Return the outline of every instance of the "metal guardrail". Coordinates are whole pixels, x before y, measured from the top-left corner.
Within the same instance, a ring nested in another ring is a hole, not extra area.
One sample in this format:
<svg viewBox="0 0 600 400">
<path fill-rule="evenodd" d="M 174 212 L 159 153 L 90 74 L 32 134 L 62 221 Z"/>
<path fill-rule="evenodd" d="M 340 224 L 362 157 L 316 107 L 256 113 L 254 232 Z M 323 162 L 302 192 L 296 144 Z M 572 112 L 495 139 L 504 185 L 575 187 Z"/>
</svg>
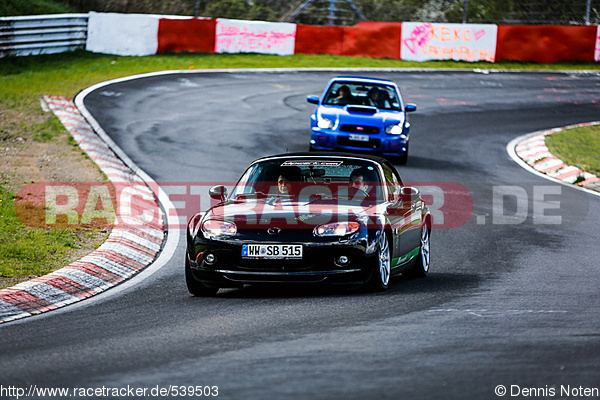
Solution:
<svg viewBox="0 0 600 400">
<path fill-rule="evenodd" d="M 58 53 L 84 48 L 87 36 L 88 14 L 62 14 L 58 15 L 48 15 L 13 17 L 0 17 L 0 57 L 13 56 L 23 56 Z"/>
</svg>

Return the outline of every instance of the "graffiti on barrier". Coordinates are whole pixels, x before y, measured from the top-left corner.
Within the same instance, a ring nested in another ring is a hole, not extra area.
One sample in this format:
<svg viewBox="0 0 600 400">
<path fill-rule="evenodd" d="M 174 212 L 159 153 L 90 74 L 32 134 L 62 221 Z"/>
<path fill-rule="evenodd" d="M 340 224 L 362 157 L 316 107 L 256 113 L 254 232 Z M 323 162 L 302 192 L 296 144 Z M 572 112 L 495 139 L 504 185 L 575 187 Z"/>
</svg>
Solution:
<svg viewBox="0 0 600 400">
<path fill-rule="evenodd" d="M 596 61 L 600 61 L 600 26 L 598 26 L 597 31 L 595 49 L 595 53 L 594 60 Z"/>
<path fill-rule="evenodd" d="M 402 36 L 401 49 L 402 59 L 406 60 L 417 61 L 452 59 L 459 61 L 495 61 L 497 25 L 449 24 L 419 23 L 402 23 Z"/>
<path fill-rule="evenodd" d="M 250 21 L 236 21 L 219 19 L 217 23 L 215 46 L 215 51 L 221 53 L 257 52 L 270 54 L 289 55 L 293 54 L 296 34 L 295 25 L 284 23 L 269 23 Z"/>
<path fill-rule="evenodd" d="M 422 47 L 429 41 L 432 24 L 427 23 L 420 25 L 416 26 L 411 32 L 409 38 L 404 40 L 405 47 L 414 54 L 416 54 L 418 49 Z"/>
</svg>

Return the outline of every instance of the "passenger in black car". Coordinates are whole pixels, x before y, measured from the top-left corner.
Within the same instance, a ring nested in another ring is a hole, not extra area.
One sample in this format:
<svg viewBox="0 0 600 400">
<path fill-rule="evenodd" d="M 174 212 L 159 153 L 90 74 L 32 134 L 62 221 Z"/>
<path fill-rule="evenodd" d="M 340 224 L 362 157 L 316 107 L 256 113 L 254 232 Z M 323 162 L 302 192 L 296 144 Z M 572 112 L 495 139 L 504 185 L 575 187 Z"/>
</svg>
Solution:
<svg viewBox="0 0 600 400">
<path fill-rule="evenodd" d="M 277 181 L 278 193 L 281 194 L 292 196 L 294 195 L 293 183 L 297 183 L 301 181 L 301 172 L 299 168 L 294 166 L 286 166 L 279 169 L 279 175 Z"/>
</svg>

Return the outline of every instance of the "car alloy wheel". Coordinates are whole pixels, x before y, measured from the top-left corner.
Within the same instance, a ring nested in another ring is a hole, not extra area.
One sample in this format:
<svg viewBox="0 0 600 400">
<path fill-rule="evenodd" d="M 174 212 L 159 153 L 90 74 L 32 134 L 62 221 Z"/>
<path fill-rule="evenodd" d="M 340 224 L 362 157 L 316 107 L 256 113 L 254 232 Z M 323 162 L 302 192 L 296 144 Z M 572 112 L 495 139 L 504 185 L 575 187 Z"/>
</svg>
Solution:
<svg viewBox="0 0 600 400">
<path fill-rule="evenodd" d="M 386 236 L 385 232 L 383 232 L 380 239 L 379 252 L 379 263 L 380 277 L 382 285 L 383 286 L 387 287 L 389 283 L 391 265 L 390 264 L 390 254 L 389 243 Z"/>
<path fill-rule="evenodd" d="M 420 241 L 420 245 L 419 252 L 415 264 L 412 268 L 402 274 L 409 278 L 421 278 L 426 277 L 430 267 L 430 234 L 431 232 L 427 225 L 423 225 L 421 230 Z"/>
<path fill-rule="evenodd" d="M 370 283 L 370 288 L 374 291 L 383 291 L 388 288 L 391 271 L 390 249 L 385 230 L 383 231 L 379 240 L 376 263 Z"/>
<path fill-rule="evenodd" d="M 430 230 L 425 225 L 421 232 L 421 247 L 420 254 L 423 273 L 426 274 L 428 273 L 430 264 Z"/>
</svg>

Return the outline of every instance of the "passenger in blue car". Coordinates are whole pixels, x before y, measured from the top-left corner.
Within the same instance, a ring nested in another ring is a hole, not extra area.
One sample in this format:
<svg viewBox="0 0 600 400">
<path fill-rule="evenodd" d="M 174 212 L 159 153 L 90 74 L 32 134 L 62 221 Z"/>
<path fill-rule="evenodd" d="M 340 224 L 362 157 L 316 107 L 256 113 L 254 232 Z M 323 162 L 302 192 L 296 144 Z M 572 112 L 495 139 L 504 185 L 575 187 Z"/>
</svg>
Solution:
<svg viewBox="0 0 600 400">
<path fill-rule="evenodd" d="M 342 85 L 344 86 L 340 86 L 336 93 L 334 100 L 336 105 L 341 105 L 354 104 L 356 100 L 355 99 L 352 95 L 350 89 L 347 85 Z"/>
</svg>

